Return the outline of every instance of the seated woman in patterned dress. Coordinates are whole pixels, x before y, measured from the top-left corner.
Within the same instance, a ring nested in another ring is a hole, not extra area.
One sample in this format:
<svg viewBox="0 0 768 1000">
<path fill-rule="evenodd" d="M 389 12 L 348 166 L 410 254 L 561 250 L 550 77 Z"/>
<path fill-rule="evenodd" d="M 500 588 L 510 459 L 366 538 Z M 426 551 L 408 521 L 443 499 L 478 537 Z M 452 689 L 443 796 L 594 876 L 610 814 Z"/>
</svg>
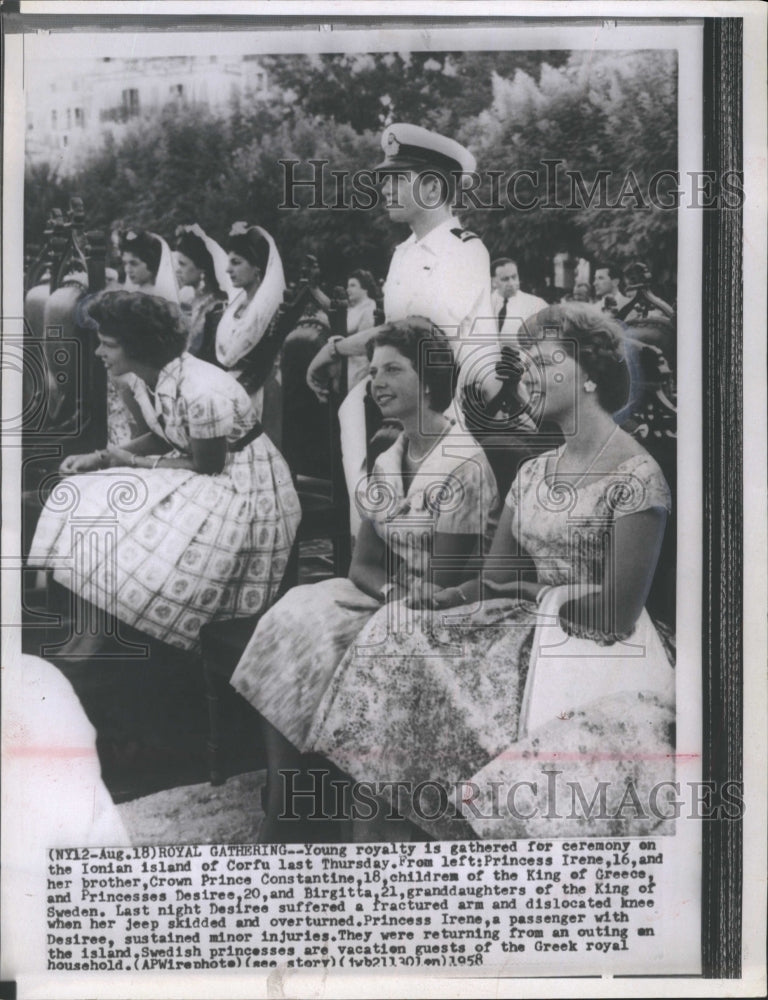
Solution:
<svg viewBox="0 0 768 1000">
<path fill-rule="evenodd" d="M 149 430 L 124 446 L 66 458 L 59 469 L 66 479 L 53 489 L 42 513 L 31 548 L 29 564 L 53 567 L 55 579 L 80 597 L 149 636 L 185 650 L 196 650 L 201 626 L 215 619 L 252 615 L 266 608 L 277 594 L 300 518 L 300 507 L 286 463 L 258 424 L 245 391 L 225 372 L 185 353 L 187 335 L 177 309 L 157 297 L 125 292 L 104 292 L 89 306 L 89 316 L 98 326 L 98 354 L 110 375 L 125 377 Z M 90 528 L 77 530 L 86 518 Z"/>
<path fill-rule="evenodd" d="M 626 400 L 629 383 L 618 324 L 589 306 L 572 303 L 549 307 L 526 322 L 529 358 L 522 385 L 533 417 L 558 423 L 566 443 L 523 464 L 509 492 L 489 556 L 479 576 L 422 596 L 410 629 L 391 629 L 383 615 L 374 616 L 358 634 L 327 684 L 302 746 L 325 756 L 355 780 L 374 783 L 402 782 L 395 809 L 439 838 L 505 837 L 647 830 L 662 825 L 651 813 L 631 825 L 630 816 L 569 818 L 559 830 L 547 814 L 545 764 L 552 763 L 563 782 L 577 780 L 590 800 L 598 778 L 606 781 L 609 814 L 624 794 L 629 780 L 645 799 L 656 783 L 670 778 L 673 770 L 674 672 L 644 606 L 654 573 L 670 504 L 669 490 L 659 467 L 638 442 L 616 426 L 611 416 Z M 547 653 L 573 635 L 579 646 L 561 672 L 562 685 L 532 692 L 537 720 L 527 732 L 523 703 L 527 675 L 538 624 L 558 630 Z M 536 782 L 540 796 L 520 795 L 517 801 L 506 793 Z M 375 839 L 387 839 L 387 822 L 368 833 Z M 504 788 L 500 803 L 492 796 Z"/>
<path fill-rule="evenodd" d="M 468 556 L 481 552 L 491 529 L 498 497 L 488 462 L 477 444 L 442 414 L 452 398 L 456 369 L 450 344 L 441 332 L 424 318 L 412 318 L 385 325 L 368 344 L 372 395 L 384 415 L 400 421 L 404 430 L 393 446 L 379 457 L 369 480 L 357 497 L 363 519 L 348 577 L 291 589 L 260 621 L 232 677 L 232 685 L 262 714 L 268 757 L 267 815 L 259 835 L 262 842 L 313 840 L 313 825 L 279 818 L 284 809 L 281 769 L 306 767 L 302 754 L 317 706 L 346 651 L 356 647 L 358 635 L 369 620 L 381 620 L 394 628 L 404 606 L 401 599 L 420 591 L 428 577 L 441 588 L 466 577 L 463 567 Z"/>
</svg>

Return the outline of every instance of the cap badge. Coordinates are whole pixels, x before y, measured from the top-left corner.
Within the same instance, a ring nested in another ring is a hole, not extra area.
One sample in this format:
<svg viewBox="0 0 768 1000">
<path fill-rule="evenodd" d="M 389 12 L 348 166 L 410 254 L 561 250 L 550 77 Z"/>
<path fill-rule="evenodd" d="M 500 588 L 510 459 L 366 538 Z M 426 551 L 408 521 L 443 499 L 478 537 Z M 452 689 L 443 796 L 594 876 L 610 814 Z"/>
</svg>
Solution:
<svg viewBox="0 0 768 1000">
<path fill-rule="evenodd" d="M 387 136 L 386 141 L 385 152 L 391 156 L 395 156 L 398 154 L 400 147 L 400 143 L 396 138 L 394 133 L 390 131 Z"/>
</svg>

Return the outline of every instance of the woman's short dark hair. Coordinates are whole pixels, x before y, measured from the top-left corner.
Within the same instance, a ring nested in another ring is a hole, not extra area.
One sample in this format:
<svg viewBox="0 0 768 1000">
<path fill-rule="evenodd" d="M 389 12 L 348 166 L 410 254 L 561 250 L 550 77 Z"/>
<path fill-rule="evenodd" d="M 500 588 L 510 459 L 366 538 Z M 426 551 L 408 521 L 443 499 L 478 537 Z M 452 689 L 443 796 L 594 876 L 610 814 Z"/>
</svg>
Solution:
<svg viewBox="0 0 768 1000">
<path fill-rule="evenodd" d="M 87 309 L 88 317 L 97 323 L 102 335 L 113 338 L 119 342 L 128 357 L 139 360 L 146 364 L 160 368 L 184 352 L 187 341 L 187 334 L 178 308 L 162 298 L 137 292 L 117 291 L 105 291 L 96 296 Z"/>
<path fill-rule="evenodd" d="M 411 362 L 419 377 L 420 383 L 429 390 L 429 405 L 432 410 L 442 413 L 449 406 L 454 394 L 458 370 L 451 345 L 442 330 L 424 317 L 414 316 L 402 320 L 385 324 L 367 343 L 366 352 L 370 362 L 377 347 L 392 346 Z"/>
<path fill-rule="evenodd" d="M 250 264 L 259 268 L 262 274 L 266 271 L 270 250 L 269 245 L 264 238 L 254 227 L 229 235 L 226 245 L 226 252 L 236 254 L 246 260 Z"/>
<path fill-rule="evenodd" d="M 375 300 L 379 293 L 375 278 L 370 271 L 362 269 L 356 269 L 349 274 L 349 279 L 355 279 L 367 293 L 370 298 Z"/>
<path fill-rule="evenodd" d="M 537 341 L 548 335 L 563 339 L 563 348 L 577 363 L 587 377 L 596 385 L 598 403 L 609 413 L 614 413 L 625 405 L 629 396 L 630 377 L 624 354 L 622 329 L 617 321 L 588 303 L 566 302 L 547 307 L 523 322 L 519 336 L 521 340 Z"/>
<path fill-rule="evenodd" d="M 213 259 L 204 241 L 194 233 L 185 230 L 179 235 L 175 247 L 176 251 L 187 257 L 204 275 L 206 286 L 215 291 L 219 287 L 216 277 Z"/>
<path fill-rule="evenodd" d="M 162 245 L 156 237 L 143 230 L 128 230 L 120 233 L 119 245 L 121 253 L 131 253 L 144 262 L 156 280 L 162 254 Z"/>
</svg>

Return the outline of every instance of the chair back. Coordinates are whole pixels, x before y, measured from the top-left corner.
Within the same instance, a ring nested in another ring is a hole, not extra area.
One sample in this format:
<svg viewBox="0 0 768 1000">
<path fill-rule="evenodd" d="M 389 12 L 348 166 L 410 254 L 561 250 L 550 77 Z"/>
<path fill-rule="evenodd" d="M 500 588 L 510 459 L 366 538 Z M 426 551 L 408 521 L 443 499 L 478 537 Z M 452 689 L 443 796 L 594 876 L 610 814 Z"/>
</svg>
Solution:
<svg viewBox="0 0 768 1000">
<path fill-rule="evenodd" d="M 346 294 L 338 287 L 329 303 L 327 318 L 317 310 L 314 298 L 307 302 L 308 312 L 285 339 L 281 355 L 281 379 L 283 398 L 283 454 L 290 468 L 302 508 L 302 521 L 299 529 L 298 542 L 329 538 L 333 545 L 334 574 L 346 575 L 351 555 L 349 513 L 349 502 L 342 460 L 338 410 L 346 394 L 346 363 L 342 364 L 342 374 L 332 388 L 328 402 L 321 403 L 306 383 L 306 374 L 310 363 L 332 331 L 346 331 Z M 297 581 L 298 551 L 288 576 L 289 584 Z"/>
</svg>

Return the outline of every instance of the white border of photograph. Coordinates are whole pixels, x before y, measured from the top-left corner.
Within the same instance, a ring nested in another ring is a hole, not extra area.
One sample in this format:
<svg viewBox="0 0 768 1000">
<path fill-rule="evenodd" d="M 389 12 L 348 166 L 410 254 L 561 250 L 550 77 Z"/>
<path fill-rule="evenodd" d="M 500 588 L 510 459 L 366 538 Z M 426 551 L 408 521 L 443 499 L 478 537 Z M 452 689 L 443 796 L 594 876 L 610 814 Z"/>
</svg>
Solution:
<svg viewBox="0 0 768 1000">
<path fill-rule="evenodd" d="M 503 45 L 498 29 L 483 28 L 298 30 L 82 34 L 74 32 L 5 37 L 5 151 L 4 166 L 3 317 L 20 317 L 24 311 L 21 273 L 24 106 L 17 84 L 23 73 L 33 72 L 36 60 L 85 55 L 163 55 L 244 51 L 265 53 L 357 50 L 543 48 L 677 48 L 679 55 L 679 172 L 702 169 L 702 26 L 689 23 L 659 26 L 611 24 L 613 17 L 741 16 L 755 8 L 744 4 L 580 4 L 576 12 L 573 4 L 403 4 L 386 4 L 222 4 L 215 14 L 334 14 L 459 14 L 466 17 L 500 14 L 563 17 L 559 25 L 510 24 L 514 45 Z M 497 996 L 739 995 L 738 984 L 695 980 L 700 961 L 700 824 L 679 822 L 676 836 L 663 839 L 667 870 L 675 873 L 665 884 L 665 940 L 672 954 L 661 975 L 692 976 L 687 979 L 638 979 L 573 981 L 470 978 L 460 976 L 398 974 L 350 977 L 304 970 L 276 970 L 268 976 L 181 975 L 105 977 L 89 973 L 87 991 L 95 996 L 125 996 L 128 982 L 131 997 L 370 996 L 394 996 L 486 996 L 492 987 Z M 756 161 L 765 150 L 765 130 L 756 99 L 763 101 L 764 18 L 743 36 L 758 80 L 748 80 L 745 127 L 747 244 L 754 252 L 745 256 L 745 412 L 760 413 L 760 420 L 745 419 L 745 431 L 755 436 L 744 445 L 751 462 L 745 534 L 745 636 L 750 674 L 745 681 L 745 736 L 758 752 L 745 761 L 749 795 L 745 823 L 746 844 L 759 851 L 764 842 L 764 803 L 765 779 L 764 680 L 751 672 L 764 662 L 765 522 L 754 510 L 764 502 L 765 436 L 763 427 L 765 382 L 764 348 L 758 336 L 764 324 L 765 168 Z M 680 208 L 678 218 L 678 356 L 679 360 L 678 509 L 695 512 L 678 523 L 678 782 L 700 780 L 701 714 L 701 384 L 701 211 Z M 9 498 L 19 495 L 20 452 L 14 448 L 3 453 L 3 620 L 7 623 L 20 617 L 18 528 Z M 81 997 L 84 987 L 76 978 L 19 973 L 19 997 Z M 761 955 L 753 936 L 765 922 L 765 909 L 745 894 L 745 959 Z M 211 5 L 131 3 L 132 15 L 211 13 Z M 22 13 L 93 14 L 94 4 L 22 4 Z M 3 417 L 18 412 L 20 380 L 4 371 Z M 20 655 L 20 630 L 3 628 L 3 658 L 6 663 Z M 609 23 L 574 26 L 568 19 L 602 16 Z M 124 5 L 99 3 L 99 14 L 127 13 Z M 7 920 L 13 901 L 3 900 Z M 5 817 L 5 823 L 23 822 L 23 818 Z M 745 855 L 745 871 L 755 871 Z M 753 865 L 765 864 L 753 852 Z M 564 963 L 552 963 L 561 976 Z"/>
</svg>

